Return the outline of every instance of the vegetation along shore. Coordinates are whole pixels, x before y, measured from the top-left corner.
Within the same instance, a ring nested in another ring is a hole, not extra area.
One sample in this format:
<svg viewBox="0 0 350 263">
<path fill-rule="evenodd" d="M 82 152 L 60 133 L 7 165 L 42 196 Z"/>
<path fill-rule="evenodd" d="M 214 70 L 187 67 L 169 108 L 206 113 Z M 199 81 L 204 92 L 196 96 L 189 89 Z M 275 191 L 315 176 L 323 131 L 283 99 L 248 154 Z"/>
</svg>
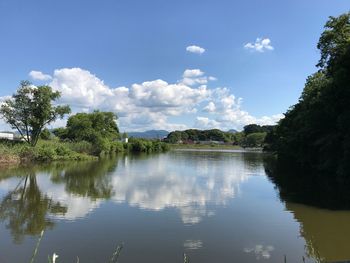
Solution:
<svg viewBox="0 0 350 263">
<path fill-rule="evenodd" d="M 102 112 L 97 110 L 91 113 L 79 113 L 69 116 L 66 127 L 55 129 L 50 131 L 45 127 L 59 118 L 62 118 L 71 112 L 70 107 L 66 105 L 54 106 L 52 103 L 60 97 L 60 93 L 53 91 L 51 87 L 47 86 L 42 86 L 34 87 L 27 81 L 23 81 L 15 94 L 1 105 L 0 110 L 0 115 L 11 127 L 17 131 L 17 136 L 11 136 L 0 141 L 0 164 L 11 164 L 25 162 L 41 162 L 69 160 L 91 160 L 96 159 L 100 156 L 113 153 L 128 152 L 159 152 L 168 150 L 168 145 L 158 140 L 132 139 L 126 141 L 120 133 L 116 122 L 117 116 L 111 112 Z"/>
</svg>

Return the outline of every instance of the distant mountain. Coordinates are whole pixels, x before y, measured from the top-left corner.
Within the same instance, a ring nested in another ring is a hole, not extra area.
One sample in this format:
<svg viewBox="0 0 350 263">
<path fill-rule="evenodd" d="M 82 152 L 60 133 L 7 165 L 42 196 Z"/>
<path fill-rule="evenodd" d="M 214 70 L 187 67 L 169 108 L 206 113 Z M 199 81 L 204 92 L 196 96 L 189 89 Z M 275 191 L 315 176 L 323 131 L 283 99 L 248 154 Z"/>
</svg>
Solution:
<svg viewBox="0 0 350 263">
<path fill-rule="evenodd" d="M 234 129 L 231 129 L 226 132 L 230 133 L 237 133 L 238 131 Z"/>
<path fill-rule="evenodd" d="M 165 137 L 169 134 L 169 132 L 165 130 L 147 130 L 149 131 L 139 132 L 127 132 L 128 136 L 131 137 L 137 138 L 154 139 L 161 139 Z"/>
</svg>

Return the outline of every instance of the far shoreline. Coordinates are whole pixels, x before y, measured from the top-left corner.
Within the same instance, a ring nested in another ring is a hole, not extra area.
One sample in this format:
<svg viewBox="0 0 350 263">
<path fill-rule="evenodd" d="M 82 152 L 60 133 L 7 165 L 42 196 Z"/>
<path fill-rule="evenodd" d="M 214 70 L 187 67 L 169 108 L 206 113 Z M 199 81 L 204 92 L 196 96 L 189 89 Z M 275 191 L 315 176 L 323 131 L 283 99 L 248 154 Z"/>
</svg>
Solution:
<svg viewBox="0 0 350 263">
<path fill-rule="evenodd" d="M 234 152 L 263 152 L 263 148 L 261 147 L 251 147 L 253 148 L 247 147 L 246 148 L 236 145 L 213 145 L 193 144 L 169 144 L 171 150 L 174 151 L 207 151 Z"/>
</svg>

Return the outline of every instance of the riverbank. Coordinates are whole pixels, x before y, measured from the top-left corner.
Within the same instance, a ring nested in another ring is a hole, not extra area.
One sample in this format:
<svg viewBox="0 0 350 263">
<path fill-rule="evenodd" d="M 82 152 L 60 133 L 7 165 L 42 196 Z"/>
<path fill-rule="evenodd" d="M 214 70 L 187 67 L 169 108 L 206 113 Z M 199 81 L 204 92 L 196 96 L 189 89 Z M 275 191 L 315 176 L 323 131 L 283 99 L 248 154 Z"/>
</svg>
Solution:
<svg viewBox="0 0 350 263">
<path fill-rule="evenodd" d="M 252 147 L 246 148 L 248 147 L 242 147 L 238 145 L 234 145 L 214 144 L 209 145 L 205 144 L 169 144 L 170 148 L 170 149 L 179 150 L 209 150 L 207 151 L 214 150 L 225 150 L 244 151 L 255 151 L 260 152 L 264 148 L 260 147 Z"/>
<path fill-rule="evenodd" d="M 62 142 L 55 140 L 50 141 L 42 140 L 39 141 L 36 147 L 32 147 L 24 142 L 17 142 L 4 140 L 0 140 L 0 165 L 10 165 L 23 163 L 40 162 L 58 161 L 75 160 L 93 160 L 99 158 L 88 153 L 88 149 L 81 143 Z"/>
<path fill-rule="evenodd" d="M 39 140 L 35 147 L 31 147 L 27 143 L 23 142 L 4 140 L 0 140 L 0 166 L 14 165 L 22 163 L 34 163 L 60 161 L 79 161 L 96 160 L 100 157 L 105 155 L 125 152 L 140 153 L 163 152 L 168 150 L 169 148 L 167 144 L 157 141 L 142 140 L 140 139 L 134 140 L 128 143 L 123 143 L 118 141 L 108 142 L 101 146 L 84 141 L 72 142 L 54 139 L 50 140 Z"/>
</svg>

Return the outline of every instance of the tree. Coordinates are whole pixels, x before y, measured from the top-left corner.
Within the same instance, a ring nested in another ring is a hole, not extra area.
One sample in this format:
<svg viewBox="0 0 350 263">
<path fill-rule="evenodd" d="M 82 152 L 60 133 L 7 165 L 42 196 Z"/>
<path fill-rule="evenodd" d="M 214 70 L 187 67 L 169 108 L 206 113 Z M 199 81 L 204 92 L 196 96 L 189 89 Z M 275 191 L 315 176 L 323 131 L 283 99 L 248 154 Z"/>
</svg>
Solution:
<svg viewBox="0 0 350 263">
<path fill-rule="evenodd" d="M 46 128 L 44 128 L 41 133 L 40 135 L 40 139 L 47 140 L 49 140 L 51 136 L 51 135 L 50 131 Z"/>
<path fill-rule="evenodd" d="M 0 114 L 2 117 L 12 128 L 17 130 L 25 141 L 32 146 L 35 146 L 43 129 L 49 124 L 59 118 L 63 118 L 64 115 L 70 113 L 70 109 L 68 105 L 60 106 L 53 106 L 52 102 L 56 100 L 60 97 L 60 93 L 57 91 L 53 91 L 51 87 L 47 86 L 40 86 L 36 87 L 27 81 L 22 81 L 18 90 L 11 98 L 6 100 L 0 107 Z"/>
<path fill-rule="evenodd" d="M 249 135 L 248 134 L 261 132 L 261 126 L 256 124 L 250 124 L 245 126 L 244 127 L 244 131 L 245 135 Z"/>
<path fill-rule="evenodd" d="M 100 139 L 114 140 L 119 138 L 119 130 L 116 122 L 117 118 L 116 114 L 112 112 L 107 112 L 95 111 L 91 113 L 78 113 L 70 117 L 67 122 L 66 129 L 67 129 L 66 138 L 72 140 L 79 141 L 84 140 L 93 143 Z"/>
<path fill-rule="evenodd" d="M 264 140 L 266 136 L 266 133 L 264 132 L 260 132 L 256 133 L 251 133 L 247 135 L 245 139 L 244 146 L 251 147 L 262 147 L 263 145 Z"/>
<path fill-rule="evenodd" d="M 344 200 L 344 207 L 349 207 L 348 192 L 350 185 L 350 12 L 337 17 L 330 17 L 320 38 L 318 45 L 321 55 L 318 65 L 319 70 L 308 78 L 298 103 L 293 106 L 285 113 L 285 117 L 267 137 L 270 144 L 267 148 L 277 152 L 279 170 L 283 169 L 293 173 L 290 175 L 285 174 L 282 180 L 294 194 L 297 188 L 314 192 L 313 200 L 319 199 L 324 195 L 327 199 Z M 299 186 L 294 189 L 290 189 L 294 186 Z M 296 183 L 291 180 L 298 180 Z"/>
</svg>

